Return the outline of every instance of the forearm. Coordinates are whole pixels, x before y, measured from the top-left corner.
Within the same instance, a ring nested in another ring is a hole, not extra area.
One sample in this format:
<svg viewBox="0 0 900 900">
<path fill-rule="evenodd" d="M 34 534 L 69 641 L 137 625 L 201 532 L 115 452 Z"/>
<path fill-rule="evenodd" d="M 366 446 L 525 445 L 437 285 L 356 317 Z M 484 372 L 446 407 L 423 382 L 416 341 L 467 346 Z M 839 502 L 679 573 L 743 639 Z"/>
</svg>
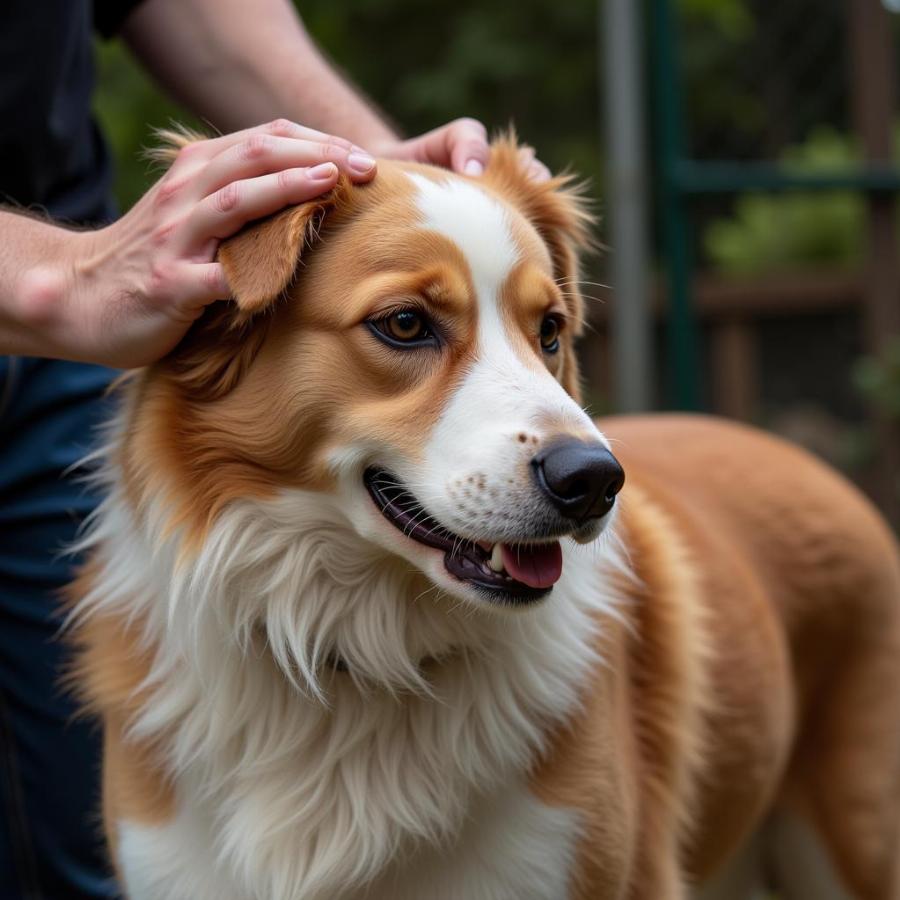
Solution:
<svg viewBox="0 0 900 900">
<path fill-rule="evenodd" d="M 0 355 L 33 355 L 54 357 L 65 355 L 62 314 L 74 286 L 74 261 L 80 234 L 27 215 L 0 211 Z"/>
<path fill-rule="evenodd" d="M 341 172 L 356 183 L 371 180 L 376 170 L 375 160 L 354 150 L 351 144 L 284 120 L 201 142 L 188 142 L 172 151 L 172 166 L 122 218 L 100 230 L 72 231 L 29 216 L 0 211 L 0 353 L 56 357 L 127 368 L 151 364 L 172 350 L 208 304 L 232 296 L 223 267 L 216 259 L 219 244 L 253 221 L 306 202 L 312 202 L 336 186 Z"/>
<path fill-rule="evenodd" d="M 346 138 L 362 146 L 382 144 L 395 136 L 385 122 L 337 73 L 316 48 L 288 0 L 145 0 L 126 21 L 122 36 L 147 67 L 179 100 L 225 132 L 282 116 Z"/>
</svg>

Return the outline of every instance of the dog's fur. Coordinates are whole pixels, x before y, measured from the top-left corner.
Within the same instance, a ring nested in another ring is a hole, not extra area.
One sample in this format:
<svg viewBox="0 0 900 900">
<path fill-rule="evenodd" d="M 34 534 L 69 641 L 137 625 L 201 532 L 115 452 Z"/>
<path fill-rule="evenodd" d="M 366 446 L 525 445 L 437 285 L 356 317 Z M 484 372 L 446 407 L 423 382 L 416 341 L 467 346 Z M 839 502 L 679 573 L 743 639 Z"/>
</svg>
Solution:
<svg viewBox="0 0 900 900">
<path fill-rule="evenodd" d="M 900 617 L 900 568 L 893 538 L 869 505 L 848 485 L 802 452 L 752 430 L 701 418 L 653 417 L 600 423 L 629 479 L 603 534 L 584 547 L 564 538 L 564 573 L 548 598 L 522 609 L 493 606 L 445 571 L 441 553 L 408 539 L 382 517 L 362 485 L 365 466 L 379 463 L 403 479 L 440 523 L 470 540 L 523 541 L 540 504 L 527 463 L 536 450 L 563 436 L 606 442 L 580 407 L 572 340 L 583 318 L 576 263 L 589 223 L 579 200 L 563 180 L 536 185 L 519 172 L 515 144 L 498 141 L 483 180 L 385 161 L 372 185 L 350 186 L 249 227 L 220 250 L 235 300 L 208 310 L 175 353 L 128 383 L 121 413 L 111 427 L 101 475 L 109 491 L 83 542 L 91 558 L 72 592 L 80 658 L 75 679 L 105 728 L 103 819 L 116 866 L 131 900 L 677 900 L 695 884 L 708 897 L 748 900 L 768 877 L 787 898 L 900 898 Z M 449 336 L 439 351 L 398 352 L 381 345 L 364 321 L 402 298 L 431 310 Z M 559 353 L 541 354 L 535 331 L 548 308 L 565 320 Z"/>
</svg>

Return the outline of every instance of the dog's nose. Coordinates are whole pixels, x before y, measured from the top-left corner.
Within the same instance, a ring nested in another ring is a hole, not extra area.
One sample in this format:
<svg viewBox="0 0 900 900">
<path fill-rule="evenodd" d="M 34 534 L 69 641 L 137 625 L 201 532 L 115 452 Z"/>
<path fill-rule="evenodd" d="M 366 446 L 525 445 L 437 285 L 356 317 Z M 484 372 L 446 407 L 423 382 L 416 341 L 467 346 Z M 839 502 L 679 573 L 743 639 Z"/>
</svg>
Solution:
<svg viewBox="0 0 900 900">
<path fill-rule="evenodd" d="M 613 506 L 617 495 L 624 485 L 624 472 L 615 457 L 603 445 L 575 440 L 567 440 L 544 449 L 532 461 L 537 482 L 544 494 L 562 515 L 580 522 L 605 515 Z"/>
</svg>

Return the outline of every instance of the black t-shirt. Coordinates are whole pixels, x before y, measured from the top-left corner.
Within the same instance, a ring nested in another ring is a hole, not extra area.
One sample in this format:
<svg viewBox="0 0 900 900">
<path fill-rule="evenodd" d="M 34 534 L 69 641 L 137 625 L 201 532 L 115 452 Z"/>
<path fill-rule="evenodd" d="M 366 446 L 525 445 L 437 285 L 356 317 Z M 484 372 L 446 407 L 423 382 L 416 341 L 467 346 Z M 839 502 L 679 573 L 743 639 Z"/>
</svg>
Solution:
<svg viewBox="0 0 900 900">
<path fill-rule="evenodd" d="M 0 203 L 43 210 L 58 219 L 83 223 L 107 221 L 115 212 L 109 194 L 111 167 L 108 151 L 91 113 L 91 95 L 93 87 L 92 38 L 95 29 L 105 36 L 113 35 L 127 14 L 140 0 L 2 0 L 0 15 Z"/>
</svg>

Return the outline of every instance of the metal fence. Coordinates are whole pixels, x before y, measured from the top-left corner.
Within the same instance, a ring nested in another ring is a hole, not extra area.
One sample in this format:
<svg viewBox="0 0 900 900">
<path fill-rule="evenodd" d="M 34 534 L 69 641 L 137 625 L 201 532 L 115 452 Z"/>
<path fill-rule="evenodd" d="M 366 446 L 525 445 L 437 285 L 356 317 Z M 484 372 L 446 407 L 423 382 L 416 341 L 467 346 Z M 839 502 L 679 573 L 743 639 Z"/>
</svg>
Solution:
<svg viewBox="0 0 900 900">
<path fill-rule="evenodd" d="M 606 1 L 603 11 L 611 231 L 616 302 L 612 325 L 617 360 L 614 381 L 620 409 L 652 406 L 655 384 L 651 330 L 654 314 L 650 225 L 656 225 L 663 274 L 659 291 L 665 328 L 664 405 L 695 410 L 709 403 L 703 390 L 699 300 L 705 300 L 703 277 L 712 265 L 704 242 L 712 221 L 745 197 L 853 196 L 861 206 L 862 251 L 857 262 L 860 344 L 877 358 L 900 333 L 900 277 L 896 206 L 900 177 L 893 146 L 896 105 L 898 19 L 878 0 L 705 0 Z M 890 514 L 900 521 L 900 432 L 895 419 L 873 404 L 867 412 L 875 438 L 868 483 Z M 745 401 L 753 362 L 745 331 L 720 329 L 713 352 L 722 396 L 736 398 L 725 412 L 749 419 L 751 404 Z M 827 308 L 838 286 L 846 285 L 848 271 L 812 261 L 801 287 L 797 277 L 779 293 L 803 294 L 805 309 Z M 740 295 L 744 319 L 752 320 L 755 308 L 775 305 L 763 279 L 744 274 L 742 291 L 731 279 L 731 297 Z M 653 187 L 634 172 L 647 145 Z M 728 293 L 720 291 L 714 303 L 726 307 Z M 638 212 L 651 210 L 649 222 Z"/>
</svg>

